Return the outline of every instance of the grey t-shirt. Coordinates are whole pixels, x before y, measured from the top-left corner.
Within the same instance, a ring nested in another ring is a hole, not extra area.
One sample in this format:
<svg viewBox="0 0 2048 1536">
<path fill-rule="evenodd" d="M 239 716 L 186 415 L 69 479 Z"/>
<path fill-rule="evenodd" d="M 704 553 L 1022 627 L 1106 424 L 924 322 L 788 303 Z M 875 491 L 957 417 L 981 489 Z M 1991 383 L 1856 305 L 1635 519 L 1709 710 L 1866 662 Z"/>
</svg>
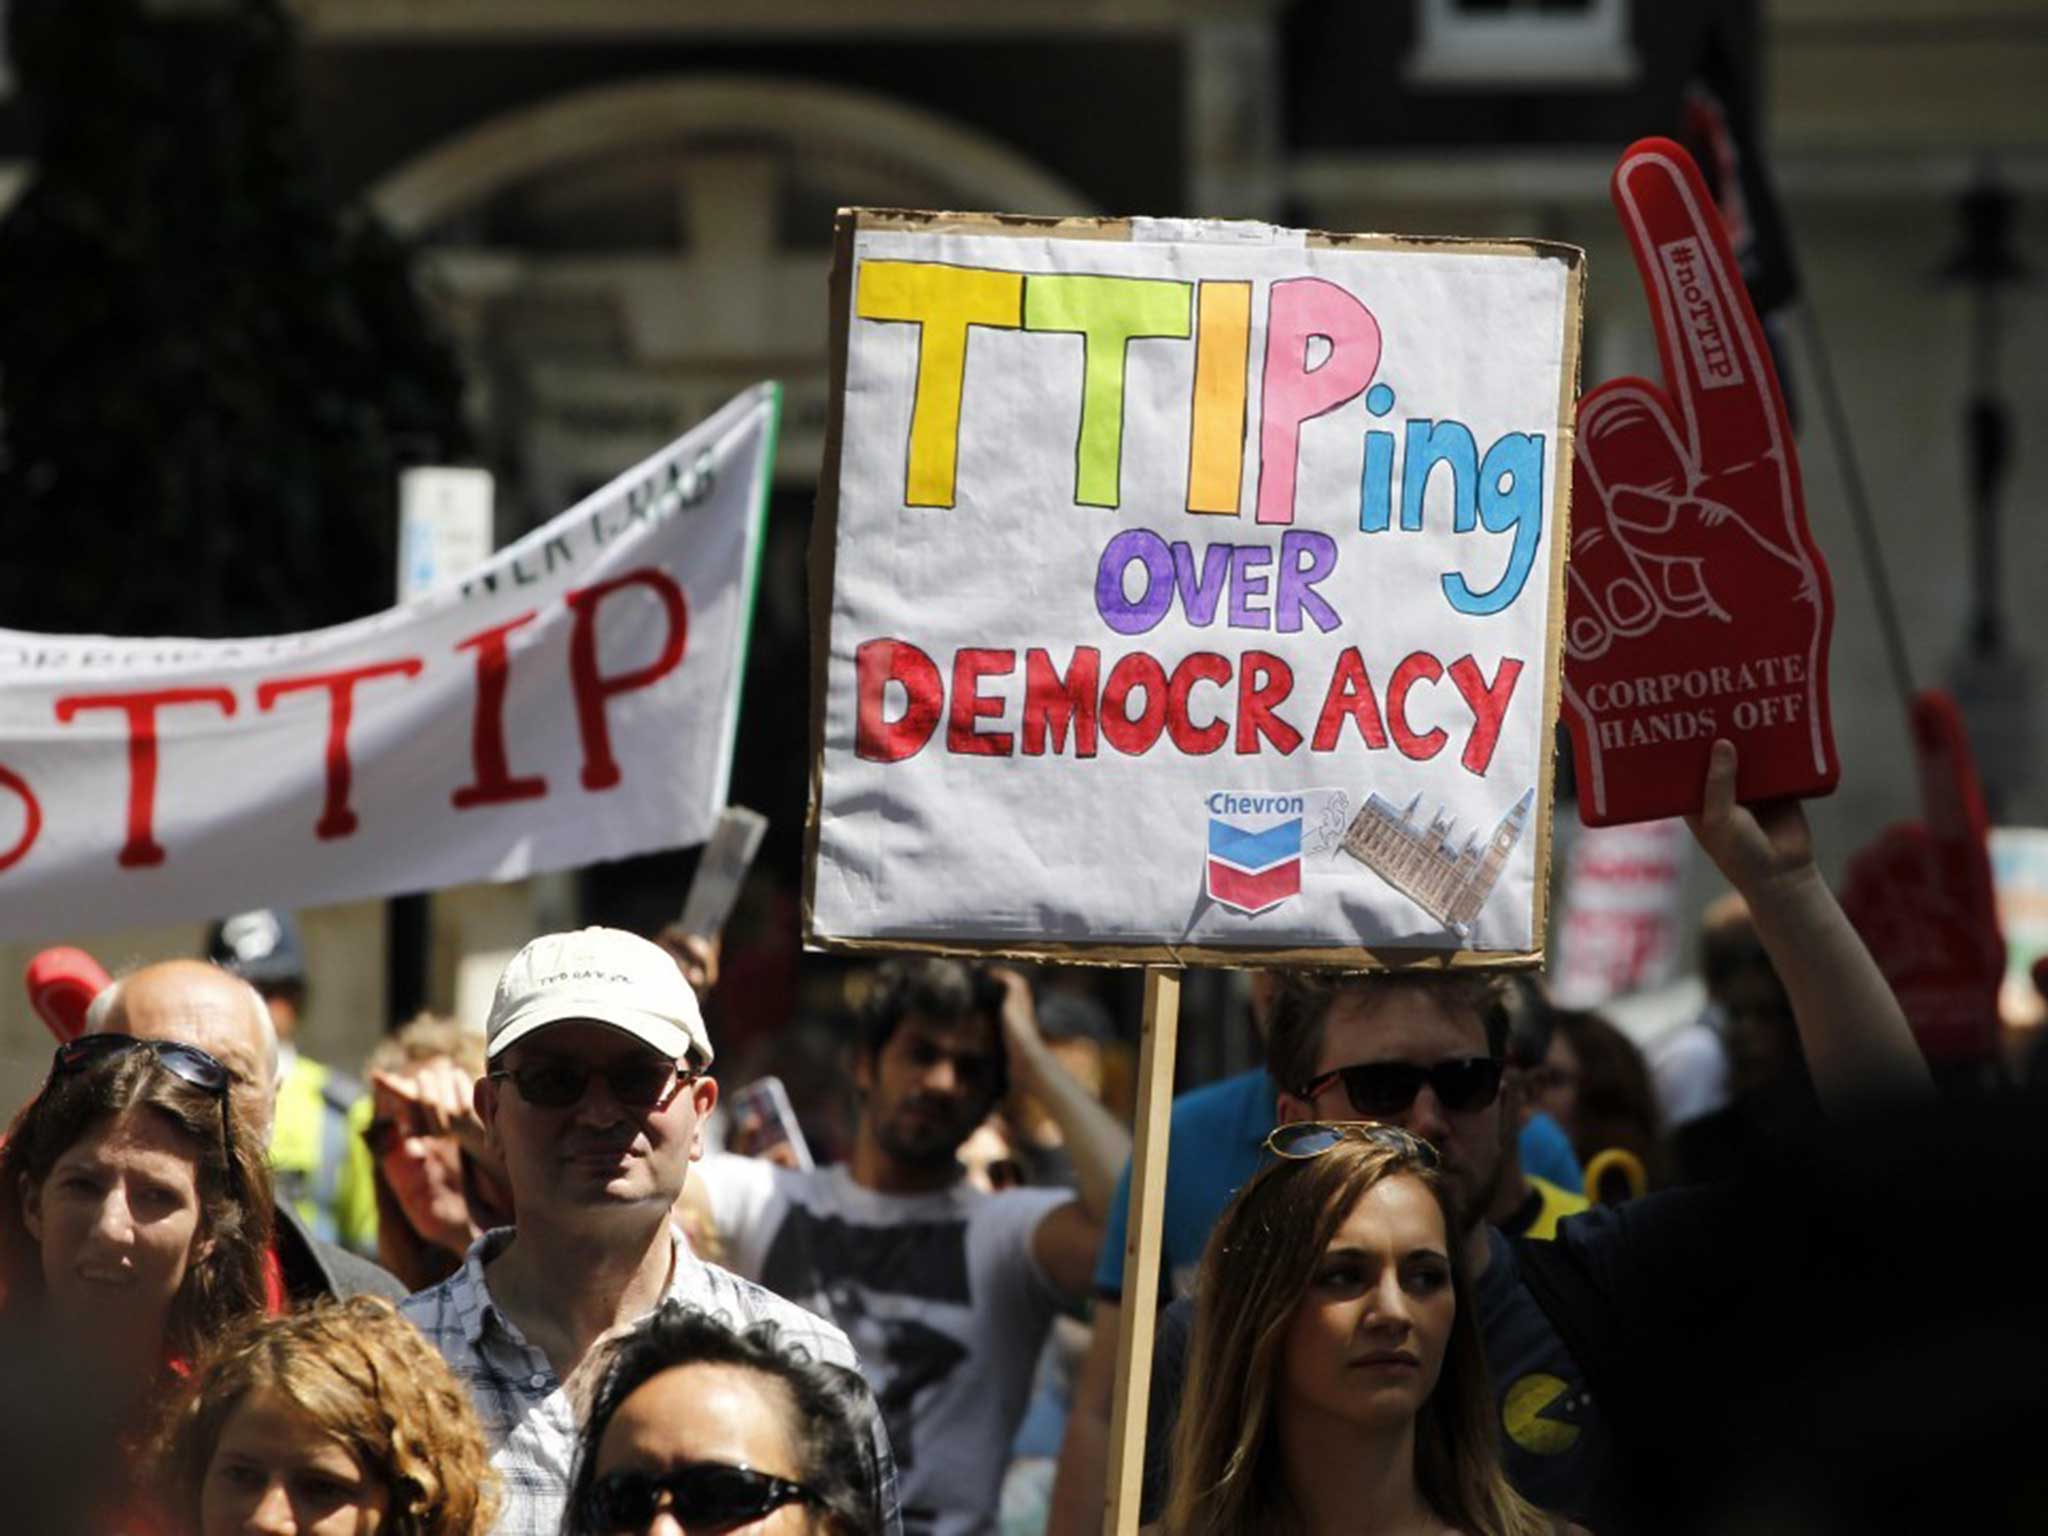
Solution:
<svg viewBox="0 0 2048 1536">
<path fill-rule="evenodd" d="M 1046 1214 L 1074 1197 L 1062 1189 L 1018 1189 L 988 1195 L 961 1183 L 925 1196 L 886 1195 L 857 1186 L 842 1165 L 803 1173 L 741 1156 L 716 1156 L 699 1165 L 732 1269 L 836 1323 L 852 1339 L 882 1412 L 895 1455 L 904 1531 L 912 1536 L 967 1536 L 994 1531 L 1007 1454 L 1028 1399 L 1038 1354 L 1061 1299 L 1031 1253 L 1032 1234 Z"/>
</svg>

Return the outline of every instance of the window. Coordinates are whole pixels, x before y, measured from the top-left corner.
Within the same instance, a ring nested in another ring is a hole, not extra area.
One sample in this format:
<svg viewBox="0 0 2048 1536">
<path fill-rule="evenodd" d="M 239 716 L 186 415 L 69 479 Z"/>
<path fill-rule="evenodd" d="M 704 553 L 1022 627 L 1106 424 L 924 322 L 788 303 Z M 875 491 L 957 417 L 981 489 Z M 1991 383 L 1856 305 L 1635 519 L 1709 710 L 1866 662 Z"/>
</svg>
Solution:
<svg viewBox="0 0 2048 1536">
<path fill-rule="evenodd" d="M 1629 0 L 1417 0 L 1417 44 L 1405 70 L 1409 81 L 1419 87 L 1478 88 L 1506 85 L 1621 86 L 1634 82 L 1640 66 L 1629 40 Z"/>
</svg>

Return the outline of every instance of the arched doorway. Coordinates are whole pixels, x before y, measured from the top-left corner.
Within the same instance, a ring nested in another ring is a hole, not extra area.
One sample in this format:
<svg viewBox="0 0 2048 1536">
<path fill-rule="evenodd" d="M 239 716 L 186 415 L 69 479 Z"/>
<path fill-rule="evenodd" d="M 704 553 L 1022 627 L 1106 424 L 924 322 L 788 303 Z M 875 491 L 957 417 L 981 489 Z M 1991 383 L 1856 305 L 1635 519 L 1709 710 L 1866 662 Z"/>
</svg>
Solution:
<svg viewBox="0 0 2048 1536">
<path fill-rule="evenodd" d="M 373 187 L 372 201 L 399 232 L 425 247 L 429 273 L 480 389 L 476 413 L 520 503 L 505 533 L 541 520 L 704 415 L 734 389 L 765 375 L 782 378 L 788 391 L 779 478 L 807 483 L 814 477 L 823 424 L 827 276 L 833 210 L 847 204 L 1070 213 L 1094 211 L 1072 187 L 986 135 L 881 95 L 761 75 L 659 77 L 585 90 L 482 123 L 395 170 Z"/>
</svg>

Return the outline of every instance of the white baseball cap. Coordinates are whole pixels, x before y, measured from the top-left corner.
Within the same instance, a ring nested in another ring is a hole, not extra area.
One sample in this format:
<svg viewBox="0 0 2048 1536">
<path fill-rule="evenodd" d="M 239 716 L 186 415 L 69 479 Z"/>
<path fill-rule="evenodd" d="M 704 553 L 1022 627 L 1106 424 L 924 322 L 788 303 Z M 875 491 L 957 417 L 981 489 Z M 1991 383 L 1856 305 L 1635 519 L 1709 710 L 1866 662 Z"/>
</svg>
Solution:
<svg viewBox="0 0 2048 1536">
<path fill-rule="evenodd" d="M 590 1020 L 619 1029 L 673 1060 L 687 1057 L 699 1069 L 711 1064 L 713 1053 L 696 994 L 672 957 L 653 942 L 621 930 L 592 926 L 578 931 L 543 935 L 531 941 L 514 956 L 499 980 L 486 1025 L 486 1057 L 494 1059 L 516 1042 L 549 1025 L 572 1020 Z"/>
</svg>

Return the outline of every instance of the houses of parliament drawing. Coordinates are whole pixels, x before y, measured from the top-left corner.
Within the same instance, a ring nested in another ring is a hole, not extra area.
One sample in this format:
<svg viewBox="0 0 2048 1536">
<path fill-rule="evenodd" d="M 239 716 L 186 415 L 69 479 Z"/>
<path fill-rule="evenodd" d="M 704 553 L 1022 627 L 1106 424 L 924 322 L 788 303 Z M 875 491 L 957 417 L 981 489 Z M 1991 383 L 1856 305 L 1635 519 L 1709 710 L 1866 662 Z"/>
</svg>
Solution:
<svg viewBox="0 0 2048 1536">
<path fill-rule="evenodd" d="M 1455 824 L 1441 809 L 1426 827 L 1418 824 L 1419 793 L 1403 809 L 1377 794 L 1370 794 L 1344 834 L 1342 848 L 1461 937 L 1470 936 L 1478 916 L 1525 831 L 1534 806 L 1535 788 L 1530 788 L 1499 823 L 1482 849 L 1476 832 L 1467 835 L 1461 846 L 1454 844 Z"/>
</svg>

